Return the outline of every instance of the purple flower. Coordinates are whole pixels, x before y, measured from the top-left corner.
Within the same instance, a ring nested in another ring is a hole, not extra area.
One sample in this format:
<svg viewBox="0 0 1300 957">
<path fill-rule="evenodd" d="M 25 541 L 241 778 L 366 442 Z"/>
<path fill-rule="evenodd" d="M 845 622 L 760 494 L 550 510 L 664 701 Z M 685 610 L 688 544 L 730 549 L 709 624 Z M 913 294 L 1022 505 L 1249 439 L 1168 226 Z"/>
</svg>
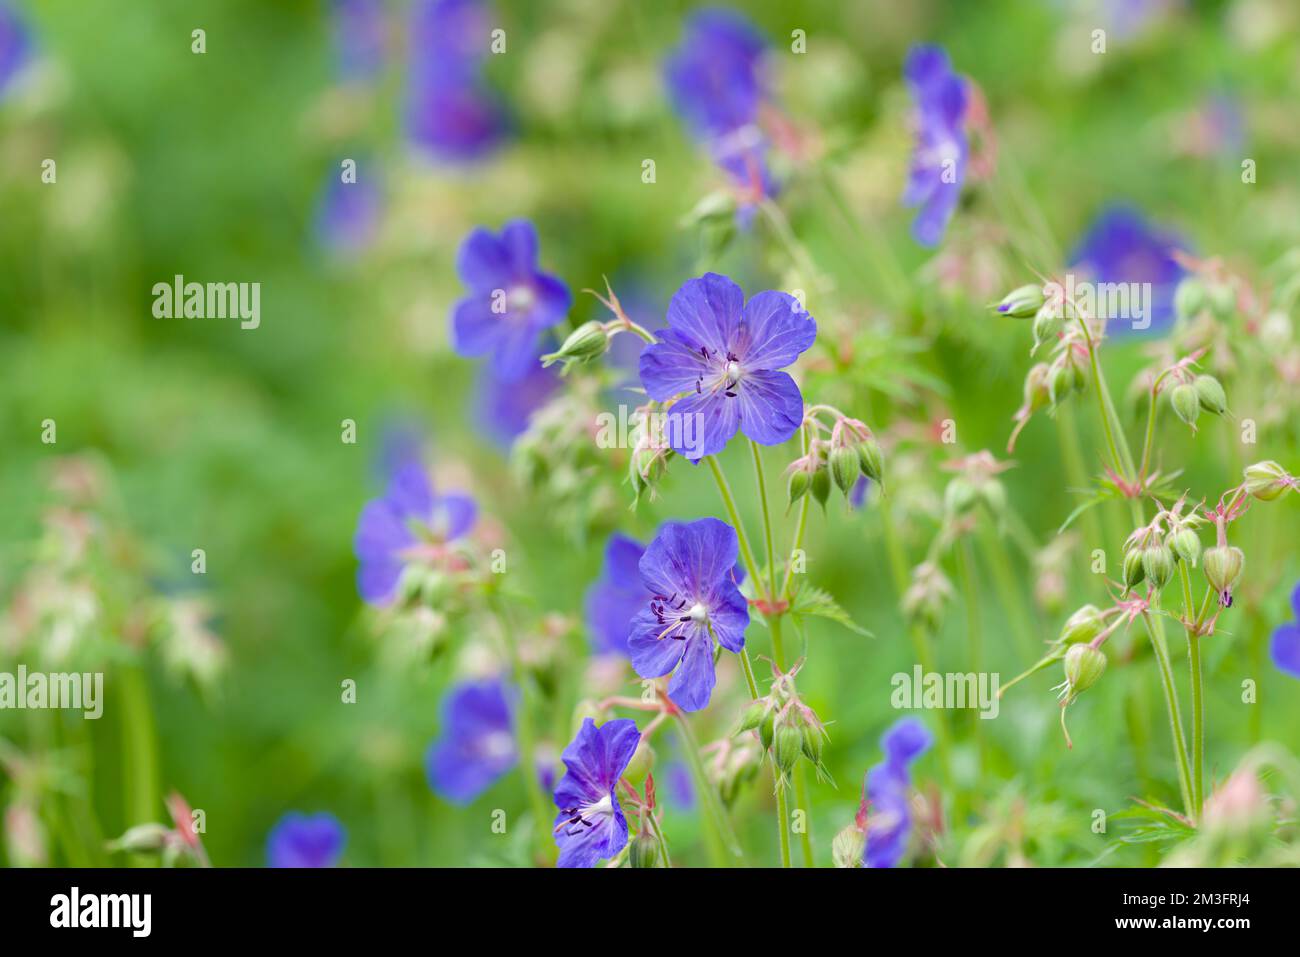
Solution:
<svg viewBox="0 0 1300 957">
<path fill-rule="evenodd" d="M 480 370 L 477 391 L 477 404 L 479 420 L 490 436 L 503 446 L 509 447 L 515 438 L 525 431 L 534 413 L 560 389 L 562 381 L 555 368 L 543 367 L 539 360 L 519 379 L 514 381 L 502 380 L 488 364 Z M 632 336 L 620 336 L 619 339 L 636 338 Z"/>
<path fill-rule="evenodd" d="M 508 125 L 503 105 L 482 78 L 482 66 L 489 50 L 490 32 L 487 6 L 477 0 L 421 0 L 414 8 L 410 30 L 411 62 L 407 108 L 407 129 L 413 142 L 440 160 L 452 162 L 476 162 L 492 152 L 504 139 Z"/>
<path fill-rule="evenodd" d="M 511 704 L 504 684 L 499 678 L 459 684 L 445 697 L 442 706 L 442 734 L 431 744 L 426 761 L 427 775 L 432 790 L 446 800 L 459 804 L 471 802 L 516 764 L 518 757 L 513 731 Z"/>
<path fill-rule="evenodd" d="M 633 720 L 625 719 L 609 720 L 598 728 L 591 718 L 587 718 L 575 737 L 561 756 L 567 771 L 554 792 L 554 800 L 560 811 L 555 820 L 555 838 L 560 850 L 557 867 L 594 867 L 599 860 L 612 858 L 627 844 L 628 826 L 616 795 L 617 784 L 638 746 L 640 735 Z"/>
<path fill-rule="evenodd" d="M 459 494 L 435 495 L 429 475 L 419 457 L 408 448 L 402 454 L 390 455 L 388 484 L 384 495 L 366 503 L 360 515 L 354 541 L 354 550 L 360 562 L 357 579 L 359 592 L 364 601 L 378 605 L 386 604 L 392 599 L 406 565 L 416 556 L 437 556 L 445 544 L 464 536 L 473 526 L 477 509 L 472 498 Z"/>
<path fill-rule="evenodd" d="M 916 107 L 916 138 L 903 202 L 908 207 L 921 207 L 913 224 L 913 235 L 918 243 L 930 247 L 938 245 L 957 205 L 966 171 L 968 147 L 963 121 L 968 99 L 965 80 L 953 71 L 947 54 L 940 46 L 918 45 L 910 49 L 904 67 L 904 74 Z"/>
<path fill-rule="evenodd" d="M 628 625 L 638 611 L 645 607 L 652 596 L 642 582 L 639 567 L 645 548 L 641 543 L 619 533 L 613 533 L 606 546 L 602 575 L 592 586 L 586 596 L 587 621 L 596 649 L 601 652 L 628 655 Z"/>
<path fill-rule="evenodd" d="M 1142 317 L 1142 323 L 1117 323 L 1112 331 L 1124 331 L 1129 328 L 1159 330 L 1170 323 L 1174 315 L 1173 301 L 1176 288 L 1185 272 L 1173 257 L 1174 249 L 1187 248 L 1180 238 L 1172 232 L 1153 227 L 1136 209 L 1116 204 L 1106 209 L 1096 218 L 1071 256 L 1074 267 L 1086 273 L 1094 284 L 1121 283 L 1150 284 L 1149 313 Z M 1106 319 L 1126 318 L 1102 315 Z"/>
<path fill-rule="evenodd" d="M 1291 594 L 1291 604 L 1295 620 L 1280 625 L 1272 634 L 1270 650 L 1274 663 L 1281 671 L 1300 680 L 1300 583 Z"/>
<path fill-rule="evenodd" d="M 378 74 L 383 67 L 386 49 L 386 29 L 383 0 L 333 0 L 332 5 L 334 35 L 340 73 L 347 79 L 368 79 Z"/>
<path fill-rule="evenodd" d="M 862 508 L 865 502 L 871 484 L 869 479 L 864 476 L 860 476 L 855 483 L 850 492 L 849 499 L 849 503 L 852 509 L 856 510 Z"/>
<path fill-rule="evenodd" d="M 19 71 L 27 60 L 30 50 L 30 40 L 26 28 L 5 0 L 0 0 L 0 94 L 9 82 Z"/>
<path fill-rule="evenodd" d="M 338 171 L 330 171 L 317 213 L 316 233 L 322 245 L 333 252 L 340 254 L 356 253 L 368 246 L 376 231 L 380 205 L 379 193 L 372 176 L 359 174 L 355 182 L 343 182 Z"/>
<path fill-rule="evenodd" d="M 911 828 L 909 765 L 931 745 L 931 736 L 923 724 L 915 718 L 908 717 L 898 721 L 887 730 L 881 740 L 886 760 L 867 771 L 866 790 L 872 813 L 868 823 L 863 863 L 867 867 L 897 867 L 907 846 Z"/>
<path fill-rule="evenodd" d="M 738 540 L 734 528 L 716 519 L 706 518 L 690 523 L 665 523 L 638 563 L 641 580 L 650 596 L 629 624 L 628 651 L 635 671 L 643 677 L 658 677 L 674 672 L 667 693 L 685 711 L 697 711 L 708 705 L 716 679 L 714 665 L 714 640 L 733 653 L 744 647 L 744 633 L 749 621 L 748 604 L 732 577 L 738 554 Z"/>
<path fill-rule="evenodd" d="M 274 868 L 328 868 L 337 864 L 346 842 L 346 832 L 338 820 L 332 814 L 322 813 L 312 816 L 290 811 L 279 820 L 268 835 L 267 846 L 268 866 Z"/>
<path fill-rule="evenodd" d="M 709 273 L 686 282 L 674 295 L 667 313 L 668 328 L 657 331 L 657 342 L 646 347 L 638 360 L 642 383 L 650 397 L 661 402 L 681 396 L 666 417 L 667 440 L 675 451 L 694 461 L 721 451 L 738 430 L 763 446 L 785 443 L 797 430 L 803 419 L 803 398 L 792 377 L 779 370 L 791 364 L 816 338 L 816 323 L 793 296 L 779 291 L 760 292 L 745 303 L 743 290 L 726 276 Z"/>
<path fill-rule="evenodd" d="M 535 227 L 525 219 L 507 223 L 498 237 L 483 227 L 474 229 L 463 242 L 458 253 L 457 272 L 470 293 L 453 307 L 451 319 L 455 352 L 468 358 L 491 354 L 494 374 L 508 382 L 520 380 L 538 361 L 538 342 L 541 332 L 563 320 L 571 304 L 570 292 L 562 281 L 538 270 L 538 247 Z"/>
</svg>

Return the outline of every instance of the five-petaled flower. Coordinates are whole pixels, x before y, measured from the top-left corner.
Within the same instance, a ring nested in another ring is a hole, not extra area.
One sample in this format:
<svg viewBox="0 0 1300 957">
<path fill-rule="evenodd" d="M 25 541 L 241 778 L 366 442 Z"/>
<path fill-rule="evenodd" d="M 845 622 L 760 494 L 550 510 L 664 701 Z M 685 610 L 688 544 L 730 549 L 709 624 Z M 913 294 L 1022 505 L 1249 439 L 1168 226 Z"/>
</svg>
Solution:
<svg viewBox="0 0 1300 957">
<path fill-rule="evenodd" d="M 446 546 L 465 535 L 473 527 L 477 509 L 472 498 L 459 494 L 435 495 L 429 474 L 414 450 L 408 450 L 389 461 L 389 479 L 384 495 L 366 503 L 360 515 L 354 541 L 354 550 L 360 562 L 357 578 L 359 592 L 364 601 L 380 606 L 392 600 L 407 564 L 418 559 L 436 559 L 446 551 Z"/>
<path fill-rule="evenodd" d="M 1291 594 L 1291 605 L 1295 620 L 1280 625 L 1272 634 L 1270 651 L 1275 665 L 1283 672 L 1300 679 L 1300 582 Z"/>
<path fill-rule="evenodd" d="M 646 547 L 634 539 L 615 532 L 607 541 L 601 577 L 590 588 L 586 597 L 587 623 L 596 649 L 603 653 L 628 654 L 627 640 L 630 621 L 651 597 L 640 577 L 639 564 Z"/>
<path fill-rule="evenodd" d="M 31 42 L 24 24 L 6 3 L 0 2 L 0 94 L 12 78 L 17 75 L 29 57 Z"/>
<path fill-rule="evenodd" d="M 461 805 L 475 799 L 516 764 L 518 757 L 513 731 L 511 703 L 504 683 L 498 679 L 463 682 L 453 688 L 442 703 L 442 735 L 430 745 L 426 761 L 427 776 L 431 789 L 446 800 Z"/>
<path fill-rule="evenodd" d="M 341 824 L 333 815 L 326 813 L 310 816 L 297 812 L 289 812 L 278 821 L 268 836 L 267 847 L 268 866 L 274 868 L 331 868 L 338 862 L 346 842 L 346 834 Z"/>
<path fill-rule="evenodd" d="M 482 227 L 474 229 L 463 242 L 458 254 L 457 271 L 470 293 L 456 304 L 452 312 L 452 340 L 457 353 L 468 358 L 490 354 L 494 373 L 506 382 L 520 379 L 539 363 L 538 340 L 542 331 L 562 321 L 571 305 L 570 291 L 561 280 L 539 271 L 537 235 L 532 223 L 522 219 L 507 223 L 498 237 Z"/>
<path fill-rule="evenodd" d="M 903 200 L 905 205 L 921 207 L 913 224 L 913 235 L 917 242 L 930 247 L 938 245 L 955 210 L 965 176 L 968 156 L 968 144 L 964 124 L 967 101 L 966 81 L 953 71 L 947 54 L 939 45 L 917 45 L 909 51 L 904 67 L 904 74 L 916 106 L 916 140 Z"/>
<path fill-rule="evenodd" d="M 557 867 L 594 867 L 599 860 L 613 858 L 628 842 L 628 826 L 616 794 L 618 782 L 636 750 L 641 736 L 633 720 L 627 719 L 609 720 L 598 728 L 591 718 L 586 718 L 574 739 L 561 755 L 567 771 L 554 791 L 554 801 L 560 810 L 555 822 L 555 839 L 560 850 Z"/>
<path fill-rule="evenodd" d="M 665 523 L 638 563 L 640 576 L 650 597 L 629 625 L 628 649 L 635 671 L 643 677 L 659 677 L 673 672 L 667 691 L 673 702 L 685 711 L 697 711 L 708 705 L 716 679 L 714 664 L 714 640 L 731 652 L 741 652 L 749 619 L 748 604 L 733 579 L 739 544 L 734 528 L 716 519 L 708 518 L 689 523 Z"/>
<path fill-rule="evenodd" d="M 709 273 L 686 282 L 674 295 L 667 313 L 668 327 L 657 332 L 657 342 L 646 347 L 638 360 L 642 383 L 650 397 L 658 401 L 676 400 L 666 417 L 667 441 L 676 452 L 694 461 L 721 451 L 738 430 L 761 445 L 775 445 L 787 441 L 800 427 L 803 417 L 803 397 L 795 381 L 783 370 L 814 343 L 817 323 L 795 297 L 780 291 L 764 291 L 745 301 L 743 290 L 726 276 Z"/>
<path fill-rule="evenodd" d="M 886 760 L 867 771 L 866 790 L 871 812 L 868 823 L 863 866 L 877 868 L 897 866 L 906 849 L 911 829 L 909 765 L 931 745 L 931 735 L 919 720 L 910 717 L 899 720 L 886 731 L 881 741 Z"/>
</svg>

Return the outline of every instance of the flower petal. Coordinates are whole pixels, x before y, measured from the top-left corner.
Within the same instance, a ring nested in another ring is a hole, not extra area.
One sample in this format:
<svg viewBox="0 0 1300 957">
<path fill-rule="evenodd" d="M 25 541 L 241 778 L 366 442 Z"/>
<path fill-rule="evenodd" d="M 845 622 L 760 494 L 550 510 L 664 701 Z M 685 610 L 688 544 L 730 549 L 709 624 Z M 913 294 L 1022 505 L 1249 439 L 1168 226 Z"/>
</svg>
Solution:
<svg viewBox="0 0 1300 957">
<path fill-rule="evenodd" d="M 744 646 L 744 634 L 749 622 L 748 602 L 738 588 L 728 580 L 719 585 L 711 597 L 709 605 L 710 622 L 714 636 L 723 647 L 732 652 L 739 652 Z"/>
<path fill-rule="evenodd" d="M 659 638 L 668 626 L 659 622 L 657 616 L 646 607 L 636 614 L 628 625 L 626 648 L 634 669 L 641 677 L 652 678 L 668 674 L 679 662 L 684 652 L 683 641 L 669 637 Z"/>
<path fill-rule="evenodd" d="M 746 372 L 736 389 L 739 406 L 740 427 L 745 435 L 761 445 L 778 445 L 788 440 L 799 428 L 802 422 L 804 410 L 803 398 L 797 385 L 787 373 L 775 371 Z"/>
<path fill-rule="evenodd" d="M 747 369 L 777 370 L 791 364 L 814 343 L 817 331 L 816 322 L 795 297 L 781 291 L 764 291 L 752 297 L 744 307 L 743 319 L 732 340 L 731 348 Z"/>
<path fill-rule="evenodd" d="M 434 502 L 433 489 L 427 469 L 417 459 L 410 459 L 395 466 L 390 476 L 385 495 L 397 514 L 404 517 L 410 516 L 428 521 L 432 513 Z"/>
<path fill-rule="evenodd" d="M 665 401 L 685 393 L 692 393 L 709 370 L 708 362 L 700 351 L 702 345 L 671 329 L 658 331 L 658 341 L 645 347 L 638 358 L 638 368 L 642 384 L 649 396 L 657 401 Z"/>
<path fill-rule="evenodd" d="M 446 541 L 453 541 L 462 537 L 470 531 L 476 521 L 477 507 L 473 497 L 461 494 L 447 494 L 436 498 L 433 508 L 434 518 L 433 522 L 437 530 Z"/>
<path fill-rule="evenodd" d="M 675 451 L 690 461 L 697 462 L 706 456 L 720 453 L 741 426 L 741 405 L 739 396 L 729 396 L 719 392 L 706 392 L 698 394 L 690 394 L 674 403 L 664 417 L 664 441 Z"/>
<path fill-rule="evenodd" d="M 503 316 L 492 311 L 491 295 L 487 293 L 474 295 L 463 298 L 453 307 L 451 335 L 453 349 L 459 355 L 466 358 L 475 358 L 486 354 L 494 348 L 500 335 Z"/>
<path fill-rule="evenodd" d="M 700 711 L 708 705 L 716 679 L 713 657 L 712 641 L 704 633 L 697 633 L 686 641 L 686 650 L 668 686 L 668 694 L 672 701 L 685 711 Z"/>
<path fill-rule="evenodd" d="M 1277 628 L 1272 636 L 1270 650 L 1271 656 L 1277 668 L 1290 676 L 1300 679 L 1300 624 L 1290 623 Z"/>
<path fill-rule="evenodd" d="M 689 280 L 681 286 L 671 300 L 667 313 L 668 326 L 695 344 L 705 346 L 713 352 L 725 355 L 732 333 L 740 323 L 744 304 L 744 296 L 742 288 L 727 277 L 713 273 L 707 273 L 701 277 Z"/>
<path fill-rule="evenodd" d="M 469 233 L 459 248 L 457 258 L 457 271 L 462 281 L 470 290 L 480 293 L 490 293 L 493 289 L 505 287 L 510 276 L 511 256 L 507 246 L 486 228 L 478 227 Z"/>
<path fill-rule="evenodd" d="M 530 221 L 522 219 L 507 222 L 501 231 L 500 241 L 511 273 L 516 276 L 533 274 L 536 270 L 538 258 L 538 242 L 536 230 Z"/>
</svg>

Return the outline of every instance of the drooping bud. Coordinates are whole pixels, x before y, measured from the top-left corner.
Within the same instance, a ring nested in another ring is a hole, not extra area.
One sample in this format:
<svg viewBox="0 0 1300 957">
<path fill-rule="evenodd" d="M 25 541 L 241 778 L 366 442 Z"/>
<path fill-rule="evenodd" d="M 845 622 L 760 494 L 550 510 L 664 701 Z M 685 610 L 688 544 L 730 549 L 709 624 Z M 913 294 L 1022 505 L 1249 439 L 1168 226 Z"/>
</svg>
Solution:
<svg viewBox="0 0 1300 957">
<path fill-rule="evenodd" d="M 1166 545 L 1152 545 L 1143 548 L 1141 558 L 1143 571 L 1146 579 L 1158 590 L 1163 589 L 1175 571 L 1173 551 Z"/>
<path fill-rule="evenodd" d="M 969 510 L 975 503 L 978 497 L 978 491 L 972 482 L 963 476 L 957 476 L 950 481 L 945 490 L 945 506 L 948 513 L 953 516 L 960 516 Z"/>
<path fill-rule="evenodd" d="M 122 836 L 106 844 L 109 851 L 122 851 L 130 853 L 153 852 L 161 851 L 168 842 L 169 838 L 173 833 L 172 829 L 157 823 L 148 823 L 131 827 Z"/>
<path fill-rule="evenodd" d="M 543 367 L 548 367 L 557 362 L 563 362 L 566 370 L 572 365 L 585 363 L 605 353 L 609 346 L 610 338 L 603 324 L 596 320 L 589 320 L 581 325 L 568 336 L 558 351 L 541 356 Z"/>
<path fill-rule="evenodd" d="M 774 742 L 775 730 L 775 709 L 768 709 L 762 721 L 758 726 L 760 737 L 760 741 L 764 751 L 770 750 Z"/>
<path fill-rule="evenodd" d="M 862 473 L 873 482 L 880 484 L 883 480 L 883 454 L 881 448 L 874 438 L 869 437 L 860 443 L 857 448 Z"/>
<path fill-rule="evenodd" d="M 1244 554 L 1240 548 L 1233 546 L 1217 545 L 1205 550 L 1203 557 L 1203 566 L 1206 579 L 1218 594 L 1222 607 L 1229 607 L 1232 601 L 1231 589 L 1240 576 L 1244 565 Z"/>
<path fill-rule="evenodd" d="M 1094 685 L 1106 669 L 1107 659 L 1103 651 L 1088 644 L 1076 644 L 1069 647 L 1064 660 L 1064 668 L 1067 685 L 1065 689 L 1067 701 L 1072 701 L 1081 693 Z"/>
<path fill-rule="evenodd" d="M 1027 284 L 1011 291 L 995 306 L 995 310 L 1002 315 L 1014 318 L 1028 318 L 1034 316 L 1043 306 L 1045 299 L 1042 286 L 1034 284 Z"/>
<path fill-rule="evenodd" d="M 832 842 L 832 854 L 834 866 L 838 868 L 855 868 L 861 866 L 865 845 L 865 835 L 856 825 L 851 823 L 838 832 Z"/>
<path fill-rule="evenodd" d="M 634 868 L 653 868 L 658 866 L 659 852 L 659 846 L 657 840 L 648 827 L 643 827 L 630 842 L 628 858 L 630 866 Z"/>
<path fill-rule="evenodd" d="M 1175 291 L 1174 304 L 1177 315 L 1183 319 L 1193 319 L 1208 305 L 1208 296 L 1204 283 L 1198 278 L 1194 276 L 1188 276 L 1179 283 Z"/>
<path fill-rule="evenodd" d="M 1223 415 L 1227 410 L 1227 400 L 1225 391 L 1219 381 L 1211 375 L 1199 375 L 1193 383 L 1201 408 L 1214 415 Z"/>
<path fill-rule="evenodd" d="M 1097 607 L 1091 604 L 1086 604 L 1074 612 L 1066 621 L 1062 628 L 1059 639 L 1061 643 L 1070 645 L 1089 642 L 1103 630 L 1105 622 L 1101 612 Z"/>
<path fill-rule="evenodd" d="M 1059 309 L 1050 304 L 1042 307 L 1036 314 L 1033 321 L 1032 332 L 1036 349 L 1043 344 L 1056 340 L 1064 327 L 1065 321 Z"/>
<path fill-rule="evenodd" d="M 1170 394 L 1170 404 L 1177 415 L 1184 423 L 1194 428 L 1200 411 L 1200 401 L 1196 388 L 1192 385 L 1185 382 L 1174 387 Z"/>
<path fill-rule="evenodd" d="M 1125 553 L 1123 560 L 1123 577 L 1126 594 L 1142 582 L 1145 575 L 1142 549 L 1133 549 Z"/>
<path fill-rule="evenodd" d="M 860 469 L 860 458 L 855 450 L 845 445 L 840 445 L 832 448 L 829 457 L 829 466 L 831 474 L 837 487 L 846 495 L 851 491 L 857 480 Z"/>
<path fill-rule="evenodd" d="M 1172 536 L 1171 540 L 1173 549 L 1177 556 L 1192 567 L 1196 567 L 1201 554 L 1202 548 L 1200 538 L 1194 530 L 1186 526 L 1181 526 Z"/>
<path fill-rule="evenodd" d="M 1296 487 L 1296 481 L 1277 461 L 1265 460 L 1248 466 L 1244 471 L 1244 485 L 1247 493 L 1262 501 L 1274 501 L 1291 488 Z"/>
<path fill-rule="evenodd" d="M 809 473 L 803 467 L 795 467 L 790 473 L 788 484 L 788 508 L 801 499 L 809 491 L 810 481 Z"/>
<path fill-rule="evenodd" d="M 1230 283 L 1210 283 L 1207 288 L 1208 299 L 1210 308 L 1217 318 L 1225 321 L 1231 318 L 1236 313 L 1237 297 L 1234 289 Z"/>
<path fill-rule="evenodd" d="M 828 467 L 823 461 L 811 476 L 810 485 L 810 492 L 815 500 L 824 507 L 830 492 L 831 480 Z"/>
<path fill-rule="evenodd" d="M 759 728 L 765 721 L 771 708 L 771 702 L 766 698 L 760 698 L 753 701 L 748 705 L 743 713 L 736 734 Z"/>
<path fill-rule="evenodd" d="M 815 765 L 820 764 L 823 744 L 823 734 L 822 729 L 811 721 L 804 720 L 801 724 L 802 742 L 801 749 L 805 757 Z"/>
<path fill-rule="evenodd" d="M 803 744 L 803 736 L 801 728 L 794 724 L 784 721 L 776 730 L 775 741 L 772 751 L 774 760 L 784 776 L 788 775 L 802 752 Z"/>
</svg>

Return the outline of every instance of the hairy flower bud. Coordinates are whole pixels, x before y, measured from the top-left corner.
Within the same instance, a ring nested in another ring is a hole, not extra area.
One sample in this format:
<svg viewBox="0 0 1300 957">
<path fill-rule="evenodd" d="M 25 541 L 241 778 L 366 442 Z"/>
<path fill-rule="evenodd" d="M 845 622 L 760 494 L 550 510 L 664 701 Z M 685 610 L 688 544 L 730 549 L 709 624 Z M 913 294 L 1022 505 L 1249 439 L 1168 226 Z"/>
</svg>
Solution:
<svg viewBox="0 0 1300 957">
<path fill-rule="evenodd" d="M 652 868 L 658 866 L 659 852 L 658 841 L 648 827 L 641 829 L 629 843 L 628 858 L 630 866 L 634 868 Z"/>
<path fill-rule="evenodd" d="M 557 362 L 564 362 L 566 370 L 573 364 L 583 364 L 605 353 L 609 346 L 610 338 L 602 323 L 596 320 L 589 320 L 578 327 L 566 338 L 559 350 L 541 357 L 543 366 L 548 367 Z"/>
<path fill-rule="evenodd" d="M 1101 612 L 1097 607 L 1091 604 L 1086 604 L 1074 612 L 1066 621 L 1062 628 L 1059 638 L 1060 642 L 1066 644 L 1074 644 L 1088 642 L 1094 638 L 1103 630 L 1105 622 Z"/>
<path fill-rule="evenodd" d="M 855 868 L 861 866 L 865 845 L 865 835 L 855 824 L 851 823 L 838 832 L 832 842 L 832 854 L 834 866 L 838 868 Z"/>
<path fill-rule="evenodd" d="M 823 461 L 811 476 L 810 485 L 810 491 L 816 501 L 824 507 L 830 492 L 831 480 L 828 467 Z"/>
<path fill-rule="evenodd" d="M 110 851 L 122 851 L 133 853 L 161 851 L 168 842 L 169 836 L 173 833 L 172 829 L 157 823 L 148 823 L 131 827 L 120 837 L 107 845 Z"/>
<path fill-rule="evenodd" d="M 742 714 L 737 734 L 756 729 L 760 727 L 768 716 L 772 703 L 766 698 L 760 698 L 751 702 Z"/>
<path fill-rule="evenodd" d="M 802 740 L 801 745 L 802 754 L 815 765 L 820 765 L 823 745 L 823 733 L 821 728 L 817 726 L 811 721 L 803 721 L 801 725 Z"/>
<path fill-rule="evenodd" d="M 1183 319 L 1193 319 L 1204 310 L 1208 303 L 1208 294 L 1204 283 L 1198 278 L 1194 276 L 1188 276 L 1179 283 L 1175 291 L 1174 304 L 1177 315 Z"/>
<path fill-rule="evenodd" d="M 1250 465 L 1244 470 L 1245 486 L 1247 493 L 1262 501 L 1274 501 L 1288 490 L 1296 485 L 1295 481 L 1278 462 L 1267 460 Z"/>
<path fill-rule="evenodd" d="M 788 494 L 788 507 L 792 506 L 806 494 L 810 485 L 810 475 L 803 467 L 796 467 L 790 473 L 787 490 Z"/>
<path fill-rule="evenodd" d="M 1201 408 L 1214 415 L 1223 415 L 1227 410 L 1227 397 L 1222 385 L 1216 378 L 1210 375 L 1199 375 L 1194 381 L 1193 385 Z"/>
<path fill-rule="evenodd" d="M 1033 321 L 1032 332 L 1036 349 L 1045 343 L 1051 342 L 1057 339 L 1065 324 L 1064 318 L 1060 311 L 1050 304 L 1041 308 L 1036 314 Z"/>
<path fill-rule="evenodd" d="M 829 457 L 829 469 L 836 486 L 846 495 L 851 491 L 857 480 L 860 469 L 860 458 L 855 450 L 843 445 L 832 448 Z"/>
<path fill-rule="evenodd" d="M 861 472 L 873 482 L 879 483 L 883 482 L 883 454 L 881 448 L 874 438 L 869 437 L 858 445 L 858 453 Z"/>
<path fill-rule="evenodd" d="M 1219 595 L 1221 605 L 1228 608 L 1231 604 L 1231 589 L 1240 576 L 1244 565 L 1244 554 L 1241 549 L 1234 546 L 1217 545 L 1205 550 L 1203 557 L 1203 568 L 1206 579 Z"/>
<path fill-rule="evenodd" d="M 972 507 L 978 498 L 978 491 L 971 481 L 962 476 L 957 476 L 950 481 L 945 490 L 945 506 L 948 513 L 953 516 L 962 515 Z"/>
<path fill-rule="evenodd" d="M 1192 384 L 1183 383 L 1174 387 L 1170 394 L 1170 403 L 1175 413 L 1185 424 L 1194 427 L 1200 411 L 1200 402 L 1196 388 Z"/>
<path fill-rule="evenodd" d="M 653 768 L 656 756 L 653 748 L 647 738 L 642 736 L 622 776 L 634 783 L 642 781 Z"/>
<path fill-rule="evenodd" d="M 1132 549 L 1124 554 L 1122 571 L 1126 594 L 1142 582 L 1145 575 L 1142 549 Z"/>
<path fill-rule="evenodd" d="M 1065 691 L 1067 700 L 1071 701 L 1084 691 L 1094 685 L 1106 670 L 1107 660 L 1104 652 L 1087 644 L 1076 644 L 1069 647 L 1064 660 L 1064 669 L 1067 683 Z"/>
<path fill-rule="evenodd" d="M 776 730 L 775 741 L 772 751 L 775 762 L 783 775 L 788 775 L 802 752 L 803 746 L 803 734 L 801 728 L 791 723 L 783 722 Z"/>
<path fill-rule="evenodd" d="M 1027 284 L 1010 291 L 995 308 L 999 314 L 1015 318 L 1028 318 L 1034 316 L 1043 306 L 1045 298 L 1042 286 L 1035 284 Z"/>
<path fill-rule="evenodd" d="M 1207 285 L 1208 303 L 1210 308 L 1217 318 L 1227 321 L 1236 313 L 1237 299 L 1236 293 L 1231 284 L 1218 282 Z"/>
<path fill-rule="evenodd" d="M 762 721 L 758 726 L 762 746 L 765 752 L 770 749 L 774 743 L 775 731 L 775 709 L 768 709 Z"/>
<path fill-rule="evenodd" d="M 1200 538 L 1193 529 L 1183 526 L 1178 529 L 1171 537 L 1172 547 L 1177 556 L 1191 566 L 1196 568 L 1202 549 Z"/>
<path fill-rule="evenodd" d="M 1166 545 L 1150 545 L 1143 549 L 1141 558 L 1143 571 L 1146 579 L 1158 590 L 1162 589 L 1172 577 L 1175 569 L 1173 551 Z"/>
</svg>

